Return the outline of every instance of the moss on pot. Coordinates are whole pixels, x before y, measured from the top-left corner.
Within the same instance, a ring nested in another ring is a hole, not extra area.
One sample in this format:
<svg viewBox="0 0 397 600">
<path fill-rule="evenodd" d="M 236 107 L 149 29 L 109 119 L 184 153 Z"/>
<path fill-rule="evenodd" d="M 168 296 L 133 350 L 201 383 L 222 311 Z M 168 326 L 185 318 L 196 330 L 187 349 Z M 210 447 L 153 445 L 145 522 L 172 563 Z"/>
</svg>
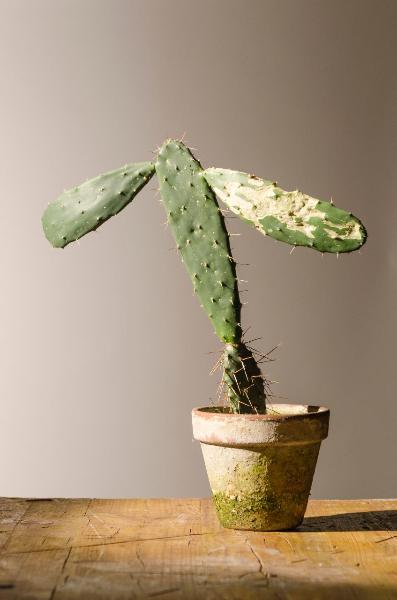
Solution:
<svg viewBox="0 0 397 600">
<path fill-rule="evenodd" d="M 267 448 L 265 452 L 243 451 L 246 456 L 245 462 L 241 460 L 241 449 L 235 459 L 234 466 L 230 466 L 213 487 L 214 502 L 220 521 L 224 527 L 239 529 L 275 530 L 296 528 L 302 521 L 309 494 L 318 446 L 313 444 L 292 447 L 284 446 L 276 448 Z"/>
<path fill-rule="evenodd" d="M 302 521 L 307 502 L 307 494 L 286 494 L 282 497 L 270 493 L 256 492 L 249 494 L 241 494 L 237 496 L 230 496 L 222 492 L 217 492 L 212 495 L 220 522 L 226 528 L 254 530 L 272 530 L 291 529 L 297 527 Z"/>
</svg>

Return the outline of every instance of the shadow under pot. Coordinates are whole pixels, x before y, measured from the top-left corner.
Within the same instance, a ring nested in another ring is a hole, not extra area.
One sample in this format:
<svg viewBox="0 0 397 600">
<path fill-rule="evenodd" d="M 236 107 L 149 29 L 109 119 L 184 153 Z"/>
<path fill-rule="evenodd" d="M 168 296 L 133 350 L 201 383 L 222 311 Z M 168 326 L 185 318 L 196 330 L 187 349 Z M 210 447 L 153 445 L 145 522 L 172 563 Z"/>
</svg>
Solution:
<svg viewBox="0 0 397 600">
<path fill-rule="evenodd" d="M 265 531 L 285 530 L 297 528 L 302 522 L 307 505 L 321 442 L 328 435 L 329 409 L 317 406 L 282 404 L 272 404 L 267 407 L 267 414 L 235 414 L 223 407 L 208 407 L 192 409 L 193 435 L 200 442 L 215 506 L 221 524 L 226 528 Z"/>
</svg>

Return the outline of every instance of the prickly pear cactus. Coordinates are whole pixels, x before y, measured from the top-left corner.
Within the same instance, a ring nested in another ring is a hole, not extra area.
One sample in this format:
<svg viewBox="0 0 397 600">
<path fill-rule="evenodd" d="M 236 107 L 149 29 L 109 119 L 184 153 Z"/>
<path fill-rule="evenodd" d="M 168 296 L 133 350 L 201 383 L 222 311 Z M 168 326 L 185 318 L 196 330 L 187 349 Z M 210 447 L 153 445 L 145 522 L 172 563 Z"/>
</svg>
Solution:
<svg viewBox="0 0 397 600">
<path fill-rule="evenodd" d="M 231 407 L 234 412 L 265 412 L 266 398 L 260 370 L 251 352 L 241 340 L 240 312 L 241 306 L 238 290 L 235 263 L 232 257 L 227 230 L 215 197 L 203 176 L 203 171 L 200 164 L 182 142 L 174 140 L 167 140 L 159 151 L 156 166 L 161 194 L 167 211 L 168 221 L 185 265 L 191 278 L 194 289 L 210 319 L 220 340 L 226 343 L 224 358 L 224 378 Z"/>
<path fill-rule="evenodd" d="M 42 217 L 43 228 L 47 238 L 53 246 L 62 248 L 97 228 L 111 217 L 115 215 L 131 202 L 134 197 L 150 179 L 154 172 L 154 165 L 149 162 L 142 162 L 128 165 L 116 170 L 103 174 L 80 185 L 62 193 L 59 198 L 48 206 Z"/>
<path fill-rule="evenodd" d="M 352 251 L 361 247 L 366 239 L 366 231 L 360 221 L 350 213 L 335 207 L 333 204 L 315 199 L 299 191 L 287 192 L 272 182 L 244 173 L 225 169 L 209 168 L 204 173 L 206 180 L 219 197 L 232 211 L 255 226 L 259 231 L 276 239 L 294 245 L 307 246 L 323 252 L 339 253 Z"/>
<path fill-rule="evenodd" d="M 150 179 L 156 169 L 170 227 L 193 284 L 194 289 L 211 321 L 216 333 L 225 346 L 223 354 L 223 377 L 232 412 L 265 413 L 267 384 L 250 347 L 243 340 L 240 320 L 241 306 L 236 274 L 236 266 L 232 256 L 227 229 L 216 199 L 215 192 L 232 211 L 255 226 L 262 233 L 293 245 L 302 245 L 314 248 L 322 252 L 349 252 L 358 248 L 365 242 L 366 232 L 361 222 L 349 213 L 297 191 L 286 192 L 273 183 L 241 172 L 212 168 L 205 171 L 181 141 L 167 140 L 159 151 L 155 166 L 149 162 L 132 164 L 100 176 L 64 193 L 46 209 L 42 219 L 45 235 L 53 246 L 62 248 L 98 227 L 125 207 Z"/>
</svg>

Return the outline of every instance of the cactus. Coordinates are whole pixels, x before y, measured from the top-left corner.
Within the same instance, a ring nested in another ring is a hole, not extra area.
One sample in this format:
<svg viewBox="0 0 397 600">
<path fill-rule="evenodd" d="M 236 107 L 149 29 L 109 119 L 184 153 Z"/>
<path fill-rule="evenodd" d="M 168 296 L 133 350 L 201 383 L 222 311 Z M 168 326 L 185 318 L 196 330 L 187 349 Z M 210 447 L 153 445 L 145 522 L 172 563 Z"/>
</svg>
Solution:
<svg viewBox="0 0 397 600">
<path fill-rule="evenodd" d="M 168 216 L 168 221 L 185 265 L 192 281 L 194 289 L 211 321 L 220 340 L 227 344 L 224 355 L 224 379 L 232 409 L 236 412 L 250 412 L 255 408 L 261 411 L 265 410 L 265 394 L 259 368 L 250 350 L 246 347 L 241 338 L 240 312 L 241 306 L 238 289 L 235 263 L 231 255 L 229 239 L 224 220 L 214 195 L 203 176 L 203 168 L 181 141 L 167 140 L 158 153 L 156 168 L 161 193 Z"/>
<path fill-rule="evenodd" d="M 360 221 L 347 212 L 297 191 L 286 192 L 273 183 L 241 172 L 212 168 L 205 170 L 181 141 L 167 140 L 159 151 L 155 165 L 149 162 L 132 164 L 90 180 L 64 193 L 46 209 L 42 219 L 45 235 L 53 246 L 62 248 L 98 227 L 125 207 L 156 172 L 170 227 L 176 240 L 178 249 L 192 281 L 193 287 L 219 338 L 224 343 L 223 360 L 223 378 L 232 412 L 262 413 L 266 412 L 266 399 L 267 383 L 249 346 L 243 339 L 241 323 L 241 309 L 235 264 L 231 251 L 228 234 L 222 212 L 219 208 L 215 194 L 234 212 L 253 225 L 264 234 L 293 245 L 303 245 L 325 252 L 350 252 L 360 247 L 366 241 L 366 232 Z"/>
<path fill-rule="evenodd" d="M 42 218 L 43 229 L 47 238 L 53 246 L 62 248 L 97 228 L 111 217 L 115 215 L 131 202 L 134 197 L 154 174 L 154 165 L 148 162 L 127 165 L 119 169 L 106 173 L 62 193 L 55 202 L 49 204 Z"/>
<path fill-rule="evenodd" d="M 273 182 L 244 173 L 225 169 L 209 168 L 204 173 L 205 178 L 221 200 L 236 214 L 255 226 L 263 234 L 293 245 L 307 246 L 322 252 L 339 253 L 352 251 L 361 247 L 366 239 L 366 231 L 360 221 L 350 213 L 335 207 L 332 203 L 325 202 L 311 197 L 299 191 L 286 192 Z"/>
</svg>

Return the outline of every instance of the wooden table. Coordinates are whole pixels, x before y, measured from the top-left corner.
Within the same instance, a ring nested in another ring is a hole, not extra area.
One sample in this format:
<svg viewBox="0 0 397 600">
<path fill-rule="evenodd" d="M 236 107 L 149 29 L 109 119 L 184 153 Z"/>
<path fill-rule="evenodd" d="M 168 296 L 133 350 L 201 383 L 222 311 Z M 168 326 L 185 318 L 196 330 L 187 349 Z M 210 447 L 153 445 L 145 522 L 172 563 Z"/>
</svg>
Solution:
<svg viewBox="0 0 397 600">
<path fill-rule="evenodd" d="M 68 600 L 158 598 L 162 600 L 193 599 L 257 600 L 261 598 L 278 599 L 397 599 L 397 501 L 383 500 L 336 501 L 311 500 L 303 526 L 292 532 L 255 533 L 222 529 L 218 523 L 210 499 L 152 500 L 26 499 L 0 499 L 0 599 L 29 599 Z"/>
</svg>

